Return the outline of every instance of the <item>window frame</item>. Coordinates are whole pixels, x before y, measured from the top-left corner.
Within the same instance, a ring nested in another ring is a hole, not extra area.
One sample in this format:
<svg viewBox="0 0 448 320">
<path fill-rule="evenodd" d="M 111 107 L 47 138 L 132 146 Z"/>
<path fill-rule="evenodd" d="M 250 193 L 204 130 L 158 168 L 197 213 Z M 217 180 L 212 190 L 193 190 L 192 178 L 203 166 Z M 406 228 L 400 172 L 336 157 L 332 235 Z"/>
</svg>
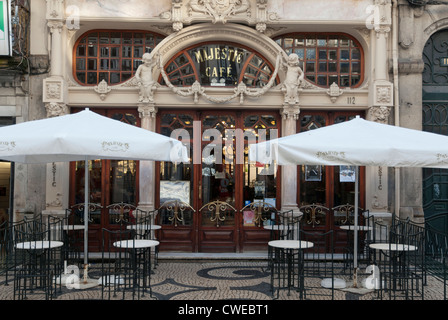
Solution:
<svg viewBox="0 0 448 320">
<path fill-rule="evenodd" d="M 337 85 L 341 88 L 357 88 L 363 84 L 365 76 L 365 64 L 364 51 L 360 42 L 355 38 L 349 34 L 336 32 L 332 33 L 320 32 L 293 32 L 274 37 L 273 40 L 288 54 L 297 52 L 296 50 L 303 50 L 303 57 L 299 56 L 301 64 L 300 65 L 305 74 L 305 78 L 310 82 L 319 87 L 325 88 L 329 88 L 333 82 L 330 80 L 330 76 L 337 77 L 338 81 Z M 313 59 L 307 59 L 308 49 L 314 49 L 315 55 Z M 326 85 L 319 84 L 318 77 L 326 75 Z M 326 59 L 319 59 L 319 50 L 326 50 Z M 328 46 L 328 40 L 338 40 L 338 46 Z M 348 64 L 349 72 L 341 72 L 341 64 Z M 348 59 L 342 59 L 341 53 L 348 48 Z M 359 59 L 353 59 L 353 53 L 357 48 L 359 51 Z M 293 39 L 291 46 L 285 47 L 285 39 Z M 348 40 L 348 46 L 339 46 L 340 40 Z M 310 64 L 314 63 L 314 71 L 309 71 L 307 67 L 308 61 Z M 306 46 L 306 40 L 315 40 L 315 45 Z M 357 63 L 359 68 L 359 72 L 353 72 L 352 69 L 354 65 L 353 63 Z M 320 63 L 326 64 L 326 71 L 319 71 Z M 330 59 L 330 51 L 336 51 L 336 59 Z M 348 77 L 348 85 L 343 85 L 341 77 Z M 326 39 L 327 44 L 323 46 L 319 46 L 318 41 Z M 336 63 L 336 71 L 330 71 L 330 64 Z M 303 45 L 295 45 L 297 39 L 303 39 Z M 358 76 L 359 80 L 356 84 L 352 84 L 354 76 Z M 309 77 L 314 75 L 314 79 Z"/>
<path fill-rule="evenodd" d="M 101 74 L 107 75 L 106 82 L 110 85 L 118 85 L 127 81 L 133 77 L 138 67 L 142 62 L 142 55 L 146 52 L 150 52 L 166 37 L 156 32 L 144 30 L 100 29 L 93 29 L 84 33 L 77 39 L 73 48 L 72 74 L 75 82 L 83 86 L 95 86 L 99 84 L 103 78 Z M 88 41 L 90 36 L 96 34 L 96 41 L 93 48 L 96 48 L 96 54 L 93 56 L 89 56 Z M 88 84 L 88 73 L 96 74 L 96 81 Z M 108 43 L 101 43 L 101 34 L 108 33 Z M 124 49 L 129 46 L 131 51 L 129 57 L 124 57 L 123 54 Z M 119 78 L 119 82 L 110 82 L 112 74 L 118 74 Z M 124 61 L 130 61 L 131 65 L 129 70 L 124 70 L 123 65 Z M 112 60 L 117 60 L 117 69 L 110 69 L 110 64 Z M 111 57 L 112 48 L 118 48 L 118 57 Z M 111 39 L 118 39 L 118 37 L 113 37 L 113 33 L 120 34 L 119 43 L 113 43 Z M 102 61 L 107 60 L 108 68 L 101 70 Z M 130 43 L 124 43 L 125 34 L 130 34 Z M 136 34 L 141 34 L 142 43 L 136 43 Z M 78 69 L 78 60 L 84 60 L 83 69 Z M 108 48 L 107 56 L 101 56 L 102 49 Z M 89 70 L 89 63 L 95 63 L 95 70 Z M 79 49 L 84 45 L 84 55 L 79 55 Z M 148 35 L 152 35 L 152 43 L 147 43 Z M 84 73 L 85 80 L 79 79 L 78 74 Z M 134 56 L 137 48 L 142 51 L 138 56 Z M 126 74 L 126 78 L 122 77 Z"/>
</svg>

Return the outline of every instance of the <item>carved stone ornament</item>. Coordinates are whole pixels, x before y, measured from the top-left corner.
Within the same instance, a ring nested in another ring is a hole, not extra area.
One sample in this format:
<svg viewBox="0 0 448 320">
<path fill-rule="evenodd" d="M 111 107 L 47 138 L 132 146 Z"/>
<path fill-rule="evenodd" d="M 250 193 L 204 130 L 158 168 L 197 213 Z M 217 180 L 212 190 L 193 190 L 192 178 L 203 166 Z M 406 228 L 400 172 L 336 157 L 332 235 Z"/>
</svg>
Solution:
<svg viewBox="0 0 448 320">
<path fill-rule="evenodd" d="M 334 81 L 333 83 L 327 91 L 328 96 L 329 95 L 332 102 L 333 103 L 335 103 L 338 97 L 343 94 L 343 90 L 339 88 L 339 87 Z"/>
<path fill-rule="evenodd" d="M 181 30 L 185 24 L 190 24 L 195 21 L 210 21 L 213 23 L 220 23 L 224 24 L 231 20 L 239 22 L 243 21 L 251 25 L 256 26 L 256 30 L 263 33 L 267 28 L 267 23 L 279 20 L 278 14 L 267 11 L 267 7 L 268 0 L 189 0 L 183 2 L 178 0 L 172 0 L 172 4 L 171 11 L 164 12 L 159 15 L 159 18 L 164 19 L 171 20 L 173 30 L 177 32 Z"/>
<path fill-rule="evenodd" d="M 98 84 L 98 85 L 94 87 L 94 91 L 99 94 L 102 101 L 104 101 L 107 95 L 111 90 L 111 88 L 104 79 Z"/>
<path fill-rule="evenodd" d="M 386 107 L 384 106 L 378 107 L 377 106 L 369 108 L 368 113 L 368 118 L 373 121 L 376 122 L 387 124 L 388 122 L 389 117 L 390 113 L 390 107 Z"/>
<path fill-rule="evenodd" d="M 45 106 L 47 113 L 47 118 L 50 118 L 68 114 L 68 107 L 64 104 L 52 102 L 50 103 L 45 104 Z"/>
<path fill-rule="evenodd" d="M 43 102 L 57 102 L 59 103 L 64 102 L 65 88 L 65 84 L 63 79 L 55 77 L 49 77 L 51 78 L 44 79 L 43 92 Z"/>
<path fill-rule="evenodd" d="M 393 85 L 391 82 L 384 80 L 378 80 L 374 82 L 373 87 L 373 101 L 372 106 L 393 106 Z"/>
</svg>

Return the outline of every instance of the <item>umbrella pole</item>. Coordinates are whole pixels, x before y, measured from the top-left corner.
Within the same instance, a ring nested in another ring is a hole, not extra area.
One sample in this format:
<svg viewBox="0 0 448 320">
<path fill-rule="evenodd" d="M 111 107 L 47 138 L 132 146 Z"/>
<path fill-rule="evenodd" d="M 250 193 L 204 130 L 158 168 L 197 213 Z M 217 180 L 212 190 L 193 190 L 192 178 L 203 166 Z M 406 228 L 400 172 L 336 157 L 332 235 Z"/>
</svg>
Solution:
<svg viewBox="0 0 448 320">
<path fill-rule="evenodd" d="M 358 212 L 359 202 L 358 198 L 359 192 L 359 168 L 357 165 L 355 168 L 355 197 L 354 204 L 355 208 L 354 213 L 355 217 L 354 218 L 354 268 L 353 285 L 356 289 L 357 287 L 357 277 L 358 261 L 357 257 L 358 243 Z"/>
<path fill-rule="evenodd" d="M 88 252 L 88 219 L 89 195 L 89 170 L 87 157 L 86 156 L 85 163 L 85 184 L 84 189 L 85 195 L 84 199 L 85 203 L 84 208 L 84 265 L 88 265 L 88 256 L 87 258 Z"/>
</svg>

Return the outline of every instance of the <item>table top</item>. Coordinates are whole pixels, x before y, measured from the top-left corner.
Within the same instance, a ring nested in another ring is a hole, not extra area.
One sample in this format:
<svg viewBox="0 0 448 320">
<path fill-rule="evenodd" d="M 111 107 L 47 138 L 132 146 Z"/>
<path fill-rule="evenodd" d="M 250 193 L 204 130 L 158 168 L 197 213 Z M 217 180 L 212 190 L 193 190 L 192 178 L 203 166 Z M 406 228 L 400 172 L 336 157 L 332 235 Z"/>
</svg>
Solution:
<svg viewBox="0 0 448 320">
<path fill-rule="evenodd" d="M 268 242 L 268 245 L 273 247 L 287 249 L 305 249 L 313 247 L 314 245 L 313 243 L 308 241 L 290 240 L 274 240 Z"/>
<path fill-rule="evenodd" d="M 136 239 L 134 240 L 128 240 L 118 241 L 113 243 L 113 246 L 120 248 L 125 248 L 134 249 L 145 248 L 154 247 L 158 245 L 159 245 L 159 241 L 154 240 Z"/>
<path fill-rule="evenodd" d="M 373 229 L 372 227 L 364 226 L 357 226 L 357 230 L 364 231 L 374 230 Z M 345 226 L 340 226 L 340 229 L 347 230 L 352 230 L 352 232 L 355 228 L 355 226 L 353 225 L 343 225 Z"/>
<path fill-rule="evenodd" d="M 14 246 L 18 249 L 23 249 L 25 250 L 34 249 L 38 250 L 45 249 L 55 248 L 63 246 L 63 242 L 57 241 L 53 241 L 39 240 L 37 241 L 31 241 L 18 243 Z"/>
<path fill-rule="evenodd" d="M 282 230 L 280 231 L 289 230 L 294 230 L 298 229 L 298 225 L 294 224 L 294 226 L 282 225 L 266 225 L 265 224 L 264 229 L 271 230 Z"/>
<path fill-rule="evenodd" d="M 154 225 L 136 224 L 137 225 L 132 224 L 131 225 L 127 225 L 127 229 L 138 230 L 156 230 L 161 229 L 161 226 L 159 225 Z"/>
<path fill-rule="evenodd" d="M 64 225 L 63 224 L 62 229 L 66 231 L 79 230 L 84 230 L 85 228 L 85 226 L 83 225 Z M 58 227 L 54 228 L 57 229 L 61 229 Z"/>
<path fill-rule="evenodd" d="M 417 247 L 412 245 L 399 244 L 393 243 L 372 243 L 374 244 L 370 244 L 370 247 L 374 249 L 380 250 L 397 251 L 413 251 L 417 250 Z"/>
</svg>

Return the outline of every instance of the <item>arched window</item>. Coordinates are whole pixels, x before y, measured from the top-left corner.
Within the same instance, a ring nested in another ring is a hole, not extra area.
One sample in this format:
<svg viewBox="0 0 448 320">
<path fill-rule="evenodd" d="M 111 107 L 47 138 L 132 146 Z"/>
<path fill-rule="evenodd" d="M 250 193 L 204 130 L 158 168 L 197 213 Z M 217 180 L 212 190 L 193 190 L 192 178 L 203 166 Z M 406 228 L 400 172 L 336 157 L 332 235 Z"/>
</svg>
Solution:
<svg viewBox="0 0 448 320">
<path fill-rule="evenodd" d="M 171 59 L 165 66 L 165 72 L 170 82 L 176 86 L 190 86 L 197 80 L 202 86 L 235 87 L 242 81 L 247 87 L 262 87 L 268 83 L 275 69 L 270 63 L 259 54 L 249 49 L 236 44 L 225 42 L 227 43 L 209 43 L 196 45 L 180 52 Z M 164 83 L 163 79 L 159 79 L 161 83 Z"/>
<path fill-rule="evenodd" d="M 351 36 L 344 34 L 310 33 L 294 33 L 280 36 L 274 39 L 285 51 L 287 54 L 296 53 L 302 62 L 301 67 L 304 70 L 307 80 L 321 87 L 328 87 L 335 83 L 340 87 L 356 87 L 361 84 L 364 76 L 364 59 L 361 45 Z"/>
<path fill-rule="evenodd" d="M 95 30 L 86 33 L 79 38 L 75 45 L 74 52 L 74 77 L 77 82 L 82 85 L 96 85 L 104 79 L 109 84 L 118 84 L 126 81 L 132 77 L 141 63 L 142 55 L 146 52 L 151 52 L 157 44 L 163 40 L 163 36 L 152 32 L 142 31 Z"/>
</svg>

